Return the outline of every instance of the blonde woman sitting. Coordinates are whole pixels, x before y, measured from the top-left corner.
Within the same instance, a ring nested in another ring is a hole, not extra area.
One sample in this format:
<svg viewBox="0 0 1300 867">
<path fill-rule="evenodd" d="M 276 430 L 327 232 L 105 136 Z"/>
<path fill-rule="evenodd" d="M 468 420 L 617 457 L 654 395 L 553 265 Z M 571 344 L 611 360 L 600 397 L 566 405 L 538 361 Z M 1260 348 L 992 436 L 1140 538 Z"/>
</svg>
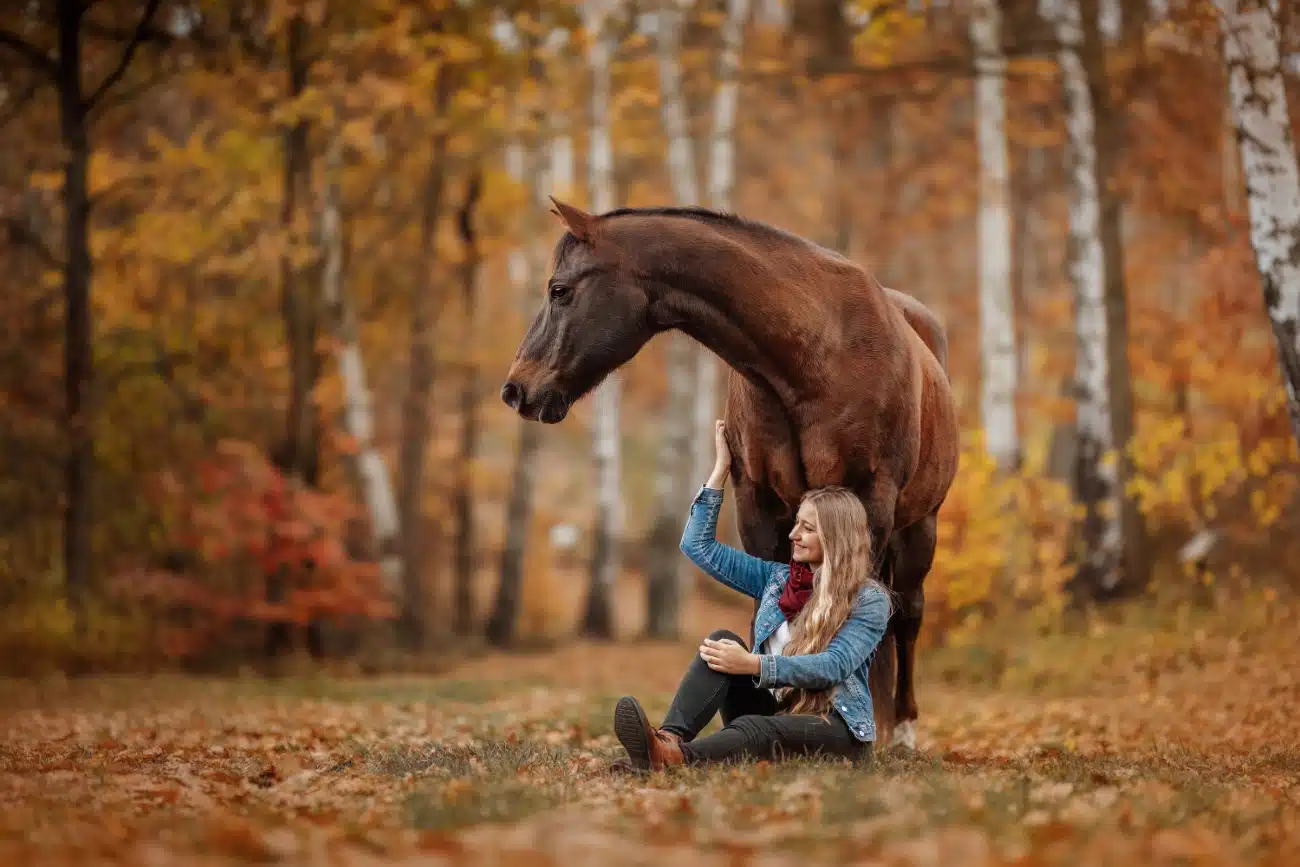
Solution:
<svg viewBox="0 0 1300 867">
<path fill-rule="evenodd" d="M 715 427 L 716 466 L 693 502 L 680 549 L 703 571 L 723 584 L 760 601 L 755 623 L 756 653 L 738 635 L 721 629 L 707 637 L 685 674 L 661 727 L 653 728 L 636 698 L 622 697 L 615 707 L 614 727 L 631 767 L 642 771 L 749 758 L 773 759 L 818 754 L 870 760 L 875 734 L 872 700 L 868 686 L 868 665 L 886 629 L 890 611 L 889 592 L 871 577 L 871 544 L 866 512 L 860 500 L 848 489 L 828 486 L 804 494 L 791 535 L 793 557 L 789 564 L 766 561 L 719 543 L 714 537 L 731 459 L 721 420 Z M 724 728 L 706 737 L 696 737 L 719 712 Z"/>
</svg>

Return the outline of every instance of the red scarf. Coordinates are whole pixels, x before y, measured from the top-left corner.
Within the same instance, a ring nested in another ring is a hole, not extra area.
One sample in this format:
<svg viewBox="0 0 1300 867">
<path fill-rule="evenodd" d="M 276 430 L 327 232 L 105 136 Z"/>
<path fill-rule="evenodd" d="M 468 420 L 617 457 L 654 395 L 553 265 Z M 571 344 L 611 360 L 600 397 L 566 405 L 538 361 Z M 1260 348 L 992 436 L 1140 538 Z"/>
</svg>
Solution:
<svg viewBox="0 0 1300 867">
<path fill-rule="evenodd" d="M 790 575 L 788 580 L 778 601 L 779 606 L 788 622 L 792 623 L 795 617 L 808 601 L 812 594 L 814 577 L 812 569 L 807 564 L 791 561 L 789 565 Z"/>
</svg>

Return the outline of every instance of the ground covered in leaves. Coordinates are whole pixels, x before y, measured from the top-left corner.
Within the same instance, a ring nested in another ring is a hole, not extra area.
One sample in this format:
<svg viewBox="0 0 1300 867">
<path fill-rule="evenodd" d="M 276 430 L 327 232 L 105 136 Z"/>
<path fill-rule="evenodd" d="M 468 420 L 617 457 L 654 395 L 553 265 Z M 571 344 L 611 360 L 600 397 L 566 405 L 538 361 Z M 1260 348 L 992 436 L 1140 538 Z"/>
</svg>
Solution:
<svg viewBox="0 0 1300 867">
<path fill-rule="evenodd" d="M 1053 637 L 996 636 L 924 656 L 919 752 L 881 755 L 870 770 L 837 763 L 764 764 L 628 778 L 604 770 L 620 752 L 610 730 L 613 701 L 624 692 L 639 695 L 653 714 L 662 712 L 693 645 L 575 645 L 551 654 L 481 656 L 438 678 L 341 679 L 322 676 L 269 682 L 255 679 L 124 678 L 0 685 L 0 864 L 447 864 L 736 865 L 819 864 L 939 865 L 1300 864 L 1300 635 L 1295 604 L 1255 600 L 1222 610 L 1101 626 Z"/>
</svg>

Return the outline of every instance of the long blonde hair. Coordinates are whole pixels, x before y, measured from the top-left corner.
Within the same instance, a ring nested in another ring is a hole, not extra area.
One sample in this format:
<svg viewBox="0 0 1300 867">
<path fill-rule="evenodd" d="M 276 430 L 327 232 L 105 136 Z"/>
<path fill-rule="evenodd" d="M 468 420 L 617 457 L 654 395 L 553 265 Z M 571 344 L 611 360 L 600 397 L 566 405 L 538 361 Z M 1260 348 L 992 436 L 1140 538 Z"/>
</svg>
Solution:
<svg viewBox="0 0 1300 867">
<path fill-rule="evenodd" d="M 888 591 L 872 577 L 872 545 L 867 513 L 861 501 L 852 491 L 840 486 L 827 486 L 806 492 L 800 503 L 810 503 L 815 510 L 824 559 L 816 572 L 812 595 L 789 627 L 791 636 L 782 653 L 788 656 L 822 653 L 847 620 L 863 588 L 869 584 L 880 586 L 888 599 Z M 832 690 L 792 689 L 786 695 L 793 699 L 788 712 L 825 715 L 831 710 Z"/>
</svg>

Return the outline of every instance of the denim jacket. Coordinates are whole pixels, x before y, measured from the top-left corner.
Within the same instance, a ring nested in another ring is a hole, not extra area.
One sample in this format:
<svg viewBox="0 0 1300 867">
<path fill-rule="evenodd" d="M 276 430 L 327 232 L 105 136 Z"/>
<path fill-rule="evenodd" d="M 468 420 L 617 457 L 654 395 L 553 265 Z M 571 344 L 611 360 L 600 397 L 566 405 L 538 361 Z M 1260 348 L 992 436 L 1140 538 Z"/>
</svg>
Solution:
<svg viewBox="0 0 1300 867">
<path fill-rule="evenodd" d="M 886 595 L 876 584 L 864 587 L 848 619 L 822 653 L 795 656 L 760 655 L 759 687 L 795 687 L 815 690 L 833 688 L 832 705 L 859 741 L 875 741 L 873 705 L 868 685 L 868 666 L 888 624 L 889 604 Z M 716 526 L 723 498 L 722 490 L 703 487 L 694 499 L 680 545 L 682 552 L 713 579 L 759 601 L 754 638 L 756 647 L 761 647 L 786 619 L 777 602 L 789 578 L 789 564 L 766 561 L 715 541 Z"/>
</svg>

